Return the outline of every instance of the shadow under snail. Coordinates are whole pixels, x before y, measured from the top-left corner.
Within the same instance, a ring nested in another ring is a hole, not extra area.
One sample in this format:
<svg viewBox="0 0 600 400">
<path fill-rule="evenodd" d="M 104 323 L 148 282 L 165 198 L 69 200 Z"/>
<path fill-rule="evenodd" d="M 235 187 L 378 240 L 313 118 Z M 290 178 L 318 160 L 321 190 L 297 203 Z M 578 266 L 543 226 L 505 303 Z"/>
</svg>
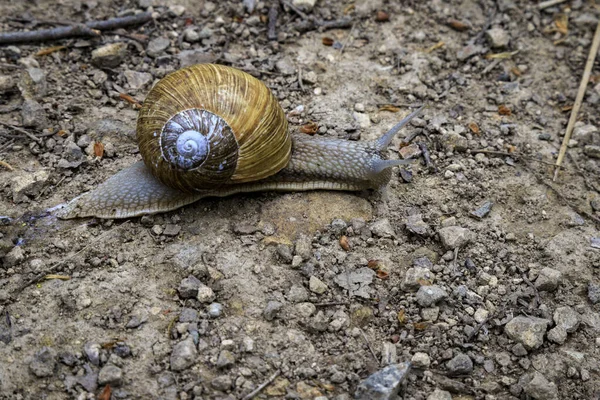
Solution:
<svg viewBox="0 0 600 400">
<path fill-rule="evenodd" d="M 410 161 L 388 159 L 386 149 L 396 133 L 422 109 L 414 111 L 377 140 L 365 142 L 311 136 L 304 134 L 289 134 L 285 114 L 272 93 L 262 82 L 248 74 L 230 67 L 202 63 L 178 70 L 160 80 L 150 91 L 139 113 L 137 121 L 137 139 L 143 160 L 119 172 L 94 189 L 75 198 L 58 210 L 57 216 L 65 219 L 91 216 L 101 218 L 125 218 L 170 211 L 209 196 L 220 197 L 243 192 L 270 191 L 302 191 L 319 189 L 353 191 L 379 188 L 387 184 L 391 177 L 391 168 Z"/>
</svg>

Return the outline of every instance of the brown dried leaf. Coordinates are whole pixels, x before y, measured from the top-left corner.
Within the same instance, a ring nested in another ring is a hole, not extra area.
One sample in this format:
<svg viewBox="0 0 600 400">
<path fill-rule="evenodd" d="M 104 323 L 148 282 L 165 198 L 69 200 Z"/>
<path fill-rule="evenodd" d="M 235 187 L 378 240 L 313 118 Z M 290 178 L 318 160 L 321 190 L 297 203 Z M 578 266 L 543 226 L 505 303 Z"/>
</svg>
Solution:
<svg viewBox="0 0 600 400">
<path fill-rule="evenodd" d="M 66 48 L 66 46 L 54 46 L 46 48 L 39 50 L 36 54 L 35 52 L 35 56 L 43 56 L 48 55 Z"/>
<path fill-rule="evenodd" d="M 477 134 L 475 135 L 480 135 L 480 129 L 477 123 L 475 122 L 470 122 L 468 125 L 468 126 L 472 133 Z"/>
<path fill-rule="evenodd" d="M 57 135 L 61 137 L 65 136 L 68 132 L 65 130 L 59 130 L 57 133 Z"/>
<path fill-rule="evenodd" d="M 518 77 L 522 76 L 522 71 L 517 67 L 512 67 L 510 71 L 516 76 Z"/>
<path fill-rule="evenodd" d="M 389 277 L 389 273 L 381 269 L 377 269 L 379 270 L 376 270 L 376 274 L 377 278 L 384 280 L 388 279 Z"/>
<path fill-rule="evenodd" d="M 43 277 L 47 280 L 50 280 L 55 279 L 62 280 L 66 281 L 71 279 L 71 277 L 67 275 L 62 275 L 50 274 Z"/>
<path fill-rule="evenodd" d="M 381 260 L 375 259 L 373 259 L 368 261 L 368 268 L 375 270 L 377 270 L 381 268 Z"/>
<path fill-rule="evenodd" d="M 390 17 L 389 14 L 384 11 L 380 10 L 376 12 L 376 21 L 381 22 L 385 22 L 389 21 Z"/>
<path fill-rule="evenodd" d="M 512 153 L 516 152 L 517 148 L 516 146 L 508 144 L 506 144 L 505 147 L 508 153 Z"/>
<path fill-rule="evenodd" d="M 316 123 L 311 121 L 311 122 L 308 123 L 299 128 L 302 133 L 304 133 L 309 135 L 313 135 L 316 134 L 319 128 L 319 127 Z"/>
<path fill-rule="evenodd" d="M 431 281 L 424 279 L 418 279 L 417 283 L 418 282 L 421 286 L 428 286 L 432 285 Z"/>
<path fill-rule="evenodd" d="M 402 309 L 398 312 L 397 317 L 398 321 L 400 324 L 404 324 L 405 323 L 407 319 L 405 310 L 403 309 Z"/>
<path fill-rule="evenodd" d="M 111 396 L 111 389 L 110 385 L 107 384 L 102 391 L 98 397 L 98 400 L 110 400 Z"/>
<path fill-rule="evenodd" d="M 566 106 L 563 106 L 561 109 L 562 112 L 567 112 L 572 110 L 573 106 L 574 105 L 570 105 Z"/>
<path fill-rule="evenodd" d="M 379 111 L 386 111 L 390 112 L 395 113 L 400 111 L 400 108 L 390 104 L 386 105 L 384 105 L 379 108 Z"/>
<path fill-rule="evenodd" d="M 123 93 L 120 93 L 119 96 L 121 99 L 126 101 L 134 106 L 134 108 L 141 108 L 141 104 L 135 99 L 131 96 L 127 94 Z"/>
<path fill-rule="evenodd" d="M 444 46 L 445 44 L 445 42 L 443 41 L 441 41 L 439 42 L 425 50 L 425 53 L 430 53 Z"/>
<path fill-rule="evenodd" d="M 449 19 L 448 21 L 448 25 L 452 28 L 458 31 L 465 31 L 470 29 L 470 26 L 467 24 L 461 21 L 454 19 Z"/>
<path fill-rule="evenodd" d="M 554 22 L 556 27 L 557 31 L 564 35 L 568 34 L 568 18 L 567 14 L 558 14 L 556 17 Z"/>
<path fill-rule="evenodd" d="M 335 40 L 329 37 L 323 37 L 322 40 L 322 44 L 326 46 L 332 46 L 334 44 Z"/>
<path fill-rule="evenodd" d="M 510 109 L 506 106 L 504 105 L 500 105 L 498 108 L 498 113 L 501 115 L 509 116 L 513 114 L 512 113 Z"/>
<path fill-rule="evenodd" d="M 596 75 L 592 75 L 590 78 L 590 82 L 592 83 L 595 83 L 600 82 L 600 74 Z"/>
<path fill-rule="evenodd" d="M 415 330 L 420 331 L 422 331 L 428 328 L 429 324 L 425 322 L 419 322 L 413 324 Z"/>
<path fill-rule="evenodd" d="M 351 4 L 344 8 L 343 13 L 344 15 L 348 15 L 350 13 L 355 10 L 355 5 L 353 4 Z"/>
<path fill-rule="evenodd" d="M 95 142 L 94 145 L 94 153 L 96 157 L 101 158 L 103 158 L 102 157 L 104 153 L 104 145 L 100 142 Z"/>
<path fill-rule="evenodd" d="M 345 236 L 341 236 L 340 241 L 339 240 L 340 245 L 345 251 L 349 251 L 350 249 L 350 244 L 349 244 L 347 236 L 343 235 Z"/>
<path fill-rule="evenodd" d="M 519 53 L 519 50 L 515 50 L 517 51 L 509 52 L 505 52 L 499 53 L 489 54 L 484 57 L 487 59 L 506 59 L 510 58 L 515 55 Z"/>
</svg>

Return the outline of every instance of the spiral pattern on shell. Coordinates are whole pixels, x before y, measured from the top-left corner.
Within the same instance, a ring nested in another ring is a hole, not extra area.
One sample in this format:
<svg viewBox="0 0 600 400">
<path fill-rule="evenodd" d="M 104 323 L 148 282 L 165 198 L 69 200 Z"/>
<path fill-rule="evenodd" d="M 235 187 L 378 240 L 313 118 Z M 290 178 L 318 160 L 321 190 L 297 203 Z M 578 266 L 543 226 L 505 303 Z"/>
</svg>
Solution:
<svg viewBox="0 0 600 400">
<path fill-rule="evenodd" d="M 260 180 L 276 173 L 288 163 L 291 151 L 291 140 L 283 111 L 270 91 L 262 82 L 244 72 L 220 65 L 203 64 L 196 65 L 173 72 L 158 82 L 149 93 L 138 116 L 137 134 L 140 151 L 146 165 L 161 182 L 176 189 L 190 192 L 211 189 L 223 185 Z"/>
</svg>

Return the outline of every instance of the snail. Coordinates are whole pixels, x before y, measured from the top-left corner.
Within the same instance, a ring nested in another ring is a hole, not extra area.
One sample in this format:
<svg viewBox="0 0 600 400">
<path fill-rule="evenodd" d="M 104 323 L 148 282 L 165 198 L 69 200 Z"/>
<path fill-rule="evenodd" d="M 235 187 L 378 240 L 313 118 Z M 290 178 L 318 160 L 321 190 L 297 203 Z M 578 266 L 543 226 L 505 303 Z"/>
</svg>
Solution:
<svg viewBox="0 0 600 400">
<path fill-rule="evenodd" d="M 119 172 L 94 189 L 75 198 L 58 210 L 57 217 L 65 219 L 89 216 L 108 219 L 127 218 L 170 211 L 206 197 L 221 197 L 243 192 L 270 191 L 302 191 L 319 189 L 353 191 L 379 188 L 386 185 L 391 177 L 391 167 L 409 162 L 404 160 L 389 160 L 385 151 L 395 134 L 415 116 L 422 108 L 413 112 L 375 141 L 353 141 L 289 133 L 286 117 L 275 97 L 263 82 L 235 68 L 213 64 L 198 64 L 172 72 L 156 83 L 149 93 L 139 112 L 136 131 L 138 144 L 143 160 Z"/>
</svg>

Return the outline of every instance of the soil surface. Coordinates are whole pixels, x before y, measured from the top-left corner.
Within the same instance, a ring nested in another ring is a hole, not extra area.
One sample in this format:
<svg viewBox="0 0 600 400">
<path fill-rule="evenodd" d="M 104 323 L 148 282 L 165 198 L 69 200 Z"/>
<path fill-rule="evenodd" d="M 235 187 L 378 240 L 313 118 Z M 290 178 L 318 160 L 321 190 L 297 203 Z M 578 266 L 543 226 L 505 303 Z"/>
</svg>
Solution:
<svg viewBox="0 0 600 400">
<path fill-rule="evenodd" d="M 350 399 L 367 376 L 411 363 L 410 372 L 376 397 L 367 384 L 359 398 L 403 399 L 600 399 L 600 113 L 600 64 L 597 58 L 561 174 L 552 182 L 553 169 L 600 13 L 595 1 L 574 0 L 540 10 L 532 1 L 324 1 L 294 0 L 294 8 L 274 1 L 130 0 L 1 1 L 0 31 L 51 29 L 61 22 L 79 23 L 151 12 L 154 20 L 97 36 L 0 47 L 0 121 L 27 131 L 33 138 L 6 125 L 0 132 L 0 399 L 240 399 L 267 382 L 257 398 Z M 414 157 L 416 162 L 394 172 L 389 186 L 373 192 L 260 193 L 205 200 L 169 213 L 126 220 L 59 220 L 43 212 L 91 189 L 140 158 L 135 141 L 136 110 L 153 84 L 172 70 L 205 61 L 237 67 L 261 79 L 271 88 L 287 115 L 292 132 L 317 130 L 316 135 L 353 140 L 370 140 L 380 136 L 416 106 L 429 105 L 391 144 L 390 158 Z M 278 14 L 274 31 L 269 31 L 269 12 Z M 407 147 L 402 137 L 417 135 Z"/>
</svg>

